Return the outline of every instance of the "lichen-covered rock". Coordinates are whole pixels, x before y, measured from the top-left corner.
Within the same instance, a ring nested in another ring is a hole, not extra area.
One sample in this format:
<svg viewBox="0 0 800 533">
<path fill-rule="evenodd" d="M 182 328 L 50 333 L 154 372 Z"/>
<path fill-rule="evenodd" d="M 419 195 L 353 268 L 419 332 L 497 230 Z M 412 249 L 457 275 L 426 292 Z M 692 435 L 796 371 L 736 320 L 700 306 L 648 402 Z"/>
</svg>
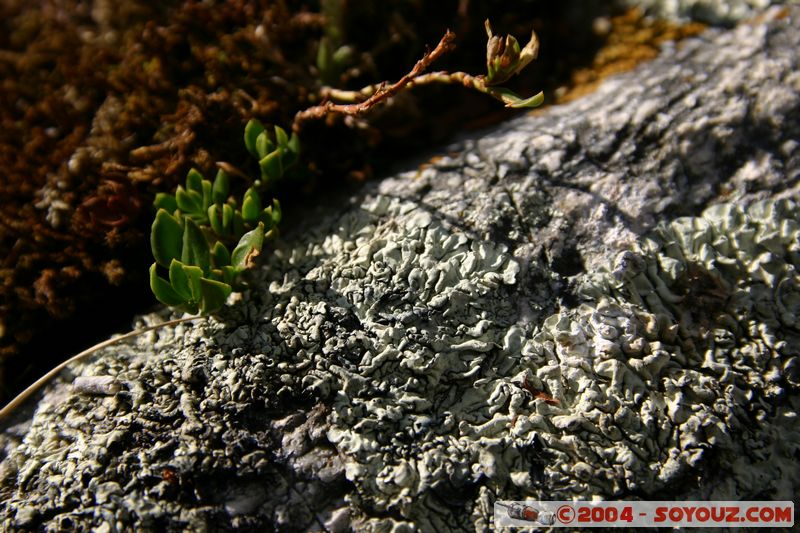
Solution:
<svg viewBox="0 0 800 533">
<path fill-rule="evenodd" d="M 729 25 L 755 16 L 771 5 L 777 5 L 797 3 L 797 0 L 619 0 L 625 6 L 635 6 L 645 9 L 646 13 L 662 17 L 678 20 L 691 19 L 713 24 Z"/>
<path fill-rule="evenodd" d="M 746 212 L 730 203 L 707 208 L 702 217 L 684 217 L 658 229 L 633 250 L 620 253 L 611 271 L 589 276 L 580 289 L 590 301 L 547 319 L 530 348 L 545 364 L 531 365 L 531 372 L 545 384 L 550 384 L 571 405 L 568 424 L 585 423 L 587 434 L 575 445 L 550 446 L 564 451 L 559 462 L 580 460 L 592 467 L 567 473 L 564 481 L 574 488 L 584 482 L 589 493 L 601 490 L 622 493 L 661 486 L 671 492 L 674 484 L 698 483 L 701 473 L 715 472 L 717 486 L 686 488 L 685 495 L 717 500 L 752 491 L 755 476 L 759 490 L 791 499 L 800 484 L 796 455 L 800 452 L 800 429 L 797 425 L 800 341 L 797 313 L 800 302 L 800 212 L 794 202 L 767 201 L 753 204 Z"/>
<path fill-rule="evenodd" d="M 250 280 L 250 288 L 218 317 L 162 329 L 110 348 L 62 376 L 0 433 L 0 521 L 5 529 L 210 530 L 273 528 L 283 530 L 445 531 L 489 529 L 495 499 L 646 498 L 793 499 L 799 487 L 798 395 L 800 223 L 796 204 L 800 147 L 797 8 L 787 17 L 726 32 L 711 31 L 570 104 L 522 118 L 453 147 L 451 155 L 377 183 L 343 207 L 324 208 L 279 245 Z"/>
</svg>

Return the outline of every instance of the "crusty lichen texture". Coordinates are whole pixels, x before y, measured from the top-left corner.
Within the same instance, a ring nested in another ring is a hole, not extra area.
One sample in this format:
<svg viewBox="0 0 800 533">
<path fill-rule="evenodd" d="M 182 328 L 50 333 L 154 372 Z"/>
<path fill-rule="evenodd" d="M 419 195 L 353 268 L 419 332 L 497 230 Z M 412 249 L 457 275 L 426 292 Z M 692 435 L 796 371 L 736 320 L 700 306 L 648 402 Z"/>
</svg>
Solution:
<svg viewBox="0 0 800 533">
<path fill-rule="evenodd" d="M 771 5 L 779 5 L 797 2 L 794 0 L 621 0 L 620 3 L 631 7 L 635 6 L 643 9 L 650 15 L 680 20 L 692 19 L 714 24 L 732 25 L 738 22 L 755 16 Z"/>
<path fill-rule="evenodd" d="M 376 272 L 381 274 L 387 286 L 358 303 L 356 313 L 369 338 L 379 331 L 383 341 L 353 369 L 343 368 L 328 437 L 346 456 L 346 477 L 358 486 L 353 503 L 399 516 L 421 527 L 445 528 L 452 518 L 431 511 L 458 502 L 473 511 L 468 521 L 485 527 L 493 498 L 580 498 L 670 494 L 723 500 L 766 495 L 791 499 L 798 484 L 800 436 L 796 422 L 798 403 L 798 325 L 800 248 L 797 207 L 788 201 L 755 203 L 747 212 L 728 204 L 707 209 L 702 217 L 677 219 L 619 257 L 613 271 L 586 277 L 582 290 L 588 300 L 576 309 L 564 309 L 532 329 L 502 321 L 505 304 L 497 290 L 469 279 L 513 281 L 514 263 L 502 250 L 464 239 L 434 265 L 419 260 L 439 246 L 414 251 L 414 243 L 459 243 L 431 221 L 425 231 L 369 241 Z M 408 316 L 384 315 L 385 325 L 375 321 L 392 290 L 400 299 L 421 275 L 420 288 L 437 281 L 445 291 L 473 292 L 467 302 L 493 301 L 491 314 L 475 309 L 460 316 L 458 309 L 440 314 L 425 296 L 410 302 Z M 377 531 L 397 519 L 373 518 L 365 523 Z M 451 263 L 454 275 L 442 284 Z M 339 268 L 364 255 L 357 252 Z M 478 261 L 471 253 L 485 248 Z"/>
<path fill-rule="evenodd" d="M 567 418 L 551 418 L 553 425 L 573 428 L 581 437 L 569 445 L 551 443 L 561 464 L 585 461 L 586 467 L 554 475 L 573 486 L 577 477 L 590 493 L 616 494 L 631 491 L 675 490 L 674 482 L 684 486 L 686 492 L 705 498 L 722 499 L 761 494 L 791 498 L 798 483 L 797 453 L 800 449 L 800 433 L 797 426 L 800 337 L 797 318 L 800 302 L 800 237 L 797 206 L 788 200 L 753 204 L 747 211 L 730 204 L 712 206 L 699 217 L 682 218 L 659 228 L 633 250 L 619 254 L 612 270 L 588 277 L 582 289 L 591 301 L 574 310 L 564 311 L 546 320 L 543 329 L 534 336 L 532 372 L 561 399 Z M 559 433 L 546 431 L 545 441 Z"/>
<path fill-rule="evenodd" d="M 483 240 L 411 201 L 377 195 L 271 257 L 252 284 L 270 289 L 247 292 L 229 316 L 191 328 L 182 325 L 116 348 L 74 371 L 80 375 L 112 376 L 116 387 L 105 396 L 88 396 L 78 388 L 45 395 L 29 430 L 3 466 L 0 482 L 4 527 L 96 527 L 103 523 L 140 529 L 226 527 L 354 527 L 363 531 L 482 529 L 490 527 L 494 499 L 644 498 L 791 499 L 798 484 L 798 334 L 800 239 L 797 205 L 787 201 L 756 203 L 745 211 L 733 205 L 711 206 L 701 217 L 677 219 L 619 255 L 608 270 L 582 275 L 577 289 L 584 302 L 541 320 L 519 320 L 520 263 L 507 247 Z"/>
<path fill-rule="evenodd" d="M 800 164 L 800 55 L 799 8 L 789 8 L 789 16 L 728 31 L 711 30 L 600 86 L 595 93 L 465 140 L 423 170 L 392 176 L 305 218 L 252 275 L 249 289 L 215 319 L 165 328 L 106 350 L 66 373 L 0 434 L 0 529 L 240 530 L 487 530 L 495 498 L 793 499 L 800 485 L 798 413 L 798 210 L 795 204 Z"/>
</svg>

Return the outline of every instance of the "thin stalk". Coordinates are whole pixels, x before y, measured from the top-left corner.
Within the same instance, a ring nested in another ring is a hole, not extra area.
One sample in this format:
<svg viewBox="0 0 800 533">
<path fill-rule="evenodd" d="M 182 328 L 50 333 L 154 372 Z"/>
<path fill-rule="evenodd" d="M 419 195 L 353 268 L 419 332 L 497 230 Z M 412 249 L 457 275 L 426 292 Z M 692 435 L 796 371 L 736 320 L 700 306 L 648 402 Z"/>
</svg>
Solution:
<svg viewBox="0 0 800 533">
<path fill-rule="evenodd" d="M 329 102 L 298 112 L 294 120 L 293 129 L 296 133 L 301 130 L 305 121 L 323 118 L 329 113 L 335 113 L 347 115 L 361 115 L 379 103 L 393 96 L 402 90 L 415 78 L 422 74 L 434 62 L 440 57 L 452 49 L 456 35 L 448 30 L 433 51 L 426 53 L 415 65 L 411 71 L 394 84 L 389 86 L 383 84 L 362 102 L 350 104 L 336 104 Z"/>
<path fill-rule="evenodd" d="M 542 92 L 528 98 L 522 98 L 511 90 L 497 86 L 498 82 L 506 81 L 509 77 L 516 74 L 538 55 L 538 37 L 532 32 L 531 40 L 521 53 L 514 37 L 507 37 L 505 42 L 493 36 L 487 20 L 486 25 L 491 47 L 488 51 L 489 65 L 495 68 L 502 67 L 506 70 L 496 71 L 489 69 L 491 76 L 479 75 L 475 76 L 462 72 L 451 73 L 444 71 L 424 73 L 434 61 L 453 48 L 455 35 L 448 30 L 434 50 L 425 54 L 415 65 L 411 71 L 392 86 L 385 83 L 368 86 L 356 91 L 343 90 L 327 87 L 321 89 L 321 95 L 325 102 L 296 114 L 292 130 L 299 132 L 306 121 L 324 118 L 331 113 L 354 116 L 364 114 L 375 106 L 402 91 L 418 86 L 437 83 L 442 84 L 459 84 L 483 93 L 501 101 L 509 108 L 532 108 L 543 104 L 544 96 Z M 496 59 L 495 54 L 502 54 Z"/>
<path fill-rule="evenodd" d="M 164 322 L 133 331 L 118 337 L 106 340 L 87 349 L 60 364 L 51 370 L 31 385 L 0 410 L 0 420 L 4 419 L 12 413 L 44 385 L 50 381 L 69 365 L 78 361 L 102 349 L 117 343 L 130 339 L 147 332 L 193 320 L 204 318 L 200 316 L 193 316 L 191 317 L 185 317 Z"/>
<path fill-rule="evenodd" d="M 543 97 L 542 91 L 531 98 L 524 99 L 508 89 L 495 86 L 488 86 L 483 75 L 474 76 L 464 72 L 457 72 L 451 73 L 444 71 L 437 71 L 416 76 L 405 84 L 404 89 L 411 89 L 419 86 L 433 84 L 460 84 L 467 88 L 476 90 L 503 102 L 508 107 L 534 107 L 540 104 Z M 352 91 L 329 88 L 322 89 L 322 96 L 341 102 L 355 103 L 362 102 L 382 89 L 383 83 L 368 86 L 356 91 Z M 324 104 L 318 107 L 326 107 L 329 112 L 338 112 L 337 107 L 329 104 Z"/>
</svg>

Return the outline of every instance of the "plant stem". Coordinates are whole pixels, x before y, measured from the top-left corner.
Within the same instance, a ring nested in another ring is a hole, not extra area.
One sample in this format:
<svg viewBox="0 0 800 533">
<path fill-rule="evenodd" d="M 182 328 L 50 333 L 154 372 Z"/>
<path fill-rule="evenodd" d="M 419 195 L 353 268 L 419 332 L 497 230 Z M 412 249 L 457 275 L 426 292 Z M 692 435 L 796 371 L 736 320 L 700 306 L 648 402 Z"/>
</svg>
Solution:
<svg viewBox="0 0 800 533">
<path fill-rule="evenodd" d="M 102 349 L 122 341 L 130 339 L 147 332 L 193 320 L 205 318 L 201 316 L 191 316 L 164 322 L 133 331 L 123 335 L 109 339 L 93 346 L 83 351 L 58 365 L 31 385 L 0 410 L 0 420 L 4 419 L 12 413 L 30 397 L 44 385 L 55 377 L 65 368 L 69 365 L 82 359 Z"/>
<path fill-rule="evenodd" d="M 302 128 L 303 122 L 323 118 L 329 113 L 335 113 L 349 115 L 359 115 L 365 113 L 377 104 L 397 94 L 416 78 L 420 76 L 428 67 L 440 57 L 452 49 L 456 35 L 448 30 L 433 51 L 427 53 L 418 61 L 410 72 L 393 85 L 387 87 L 385 83 L 377 87 L 365 100 L 358 103 L 346 104 L 336 104 L 329 102 L 298 112 L 294 119 L 293 130 L 298 133 Z"/>
<path fill-rule="evenodd" d="M 503 102 L 508 107 L 516 108 L 535 107 L 543 102 L 544 96 L 541 92 L 529 98 L 525 99 L 505 88 L 487 84 L 485 75 L 474 76 L 463 72 L 450 73 L 445 71 L 423 73 L 435 60 L 451 49 L 456 35 L 448 30 L 434 50 L 426 54 L 416 64 L 413 69 L 396 83 L 387 87 L 386 82 L 368 86 L 356 91 L 343 90 L 327 87 L 321 90 L 322 98 L 329 101 L 297 113 L 293 125 L 293 131 L 299 132 L 306 121 L 323 118 L 330 113 L 335 113 L 353 116 L 363 114 L 381 102 L 393 96 L 402 90 L 433 83 L 450 84 L 460 84 L 467 88 L 476 90 Z M 534 33 L 531 42 L 537 44 L 532 56 L 538 52 L 538 41 Z M 335 100 L 343 103 L 336 104 L 329 100 Z"/>
<path fill-rule="evenodd" d="M 450 73 L 445 71 L 438 71 L 419 75 L 408 82 L 404 88 L 409 89 L 419 86 L 436 83 L 447 84 L 460 84 L 469 89 L 473 89 L 488 95 L 509 105 L 514 103 L 521 98 L 509 90 L 504 88 L 493 86 L 487 86 L 483 75 L 474 76 L 463 72 Z M 382 84 L 368 86 L 356 91 L 350 91 L 331 88 L 325 88 L 322 92 L 324 97 L 343 102 L 361 102 L 374 94 L 382 88 Z M 329 110 L 337 113 L 336 109 Z"/>
</svg>

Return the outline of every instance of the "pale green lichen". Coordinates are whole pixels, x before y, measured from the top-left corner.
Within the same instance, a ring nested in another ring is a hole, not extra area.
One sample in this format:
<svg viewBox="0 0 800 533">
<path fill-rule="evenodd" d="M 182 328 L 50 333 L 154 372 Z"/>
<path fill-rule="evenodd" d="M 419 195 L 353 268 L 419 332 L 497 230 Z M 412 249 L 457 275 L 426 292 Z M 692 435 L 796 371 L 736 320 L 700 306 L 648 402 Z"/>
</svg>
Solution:
<svg viewBox="0 0 800 533">
<path fill-rule="evenodd" d="M 347 490 L 329 511 L 362 531 L 489 529 L 495 499 L 662 497 L 705 499 L 790 498 L 800 483 L 798 413 L 798 209 L 791 201 L 756 204 L 746 211 L 734 206 L 716 206 L 699 217 L 680 219 L 661 228 L 619 257 L 609 270 L 585 276 L 579 287 L 585 303 L 559 312 L 543 321 L 520 319 L 518 292 L 529 278 L 521 274 L 519 252 L 465 232 L 413 202 L 377 196 L 272 256 L 253 285 L 270 289 L 245 293 L 239 311 L 252 319 L 231 329 L 213 320 L 193 328 L 179 326 L 125 350 L 141 352 L 134 363 L 113 349 L 83 370 L 85 375 L 114 376 L 124 387 L 125 395 L 92 397 L 73 391 L 66 400 L 45 395 L 30 430 L 6 462 L 0 485 L 10 502 L 37 501 L 48 514 L 75 523 L 90 509 L 110 522 L 129 515 L 147 523 L 180 513 L 185 524 L 200 526 L 222 511 L 240 520 L 296 521 L 247 478 L 234 482 L 225 476 L 237 471 L 256 472 L 260 479 L 277 479 L 270 444 L 256 436 L 249 424 L 300 398 L 315 398 L 315 415 L 301 412 L 263 423 L 283 439 L 275 456 L 288 472 L 347 484 Z M 215 505 L 184 509 L 169 499 L 170 482 L 163 480 L 153 488 L 150 481 L 167 467 L 189 480 L 200 464 L 209 479 L 223 479 Z M 90 493 L 98 503 L 77 510 L 46 498 L 51 491 L 72 495 Z M 24 527 L 37 520 L 23 504 L 6 523 Z M 136 465 L 120 485 L 110 472 L 126 464 Z M 136 443 L 143 424 L 159 445 Z M 312 516 L 299 495 L 292 508 Z M 97 482 L 84 487 L 84 474 Z"/>
<path fill-rule="evenodd" d="M 383 350 L 358 370 L 340 373 L 344 392 L 336 399 L 329 438 L 345 454 L 347 476 L 358 488 L 353 504 L 395 514 L 422 527 L 442 527 L 430 509 L 436 509 L 444 486 L 457 499 L 477 485 L 471 520 L 479 529 L 488 524 L 493 498 L 616 497 L 630 493 L 659 494 L 663 491 L 726 499 L 764 491 L 778 496 L 799 481 L 778 472 L 794 470 L 800 434 L 793 425 L 798 405 L 789 393 L 796 387 L 797 333 L 792 312 L 797 302 L 798 231 L 796 206 L 789 202 L 767 202 L 744 211 L 732 205 L 709 208 L 702 217 L 684 218 L 656 230 L 633 250 L 620 254 L 613 269 L 585 277 L 581 291 L 587 301 L 576 309 L 564 309 L 531 332 L 523 325 L 502 326 L 487 313 L 458 339 L 431 335 L 429 349 L 412 343 L 420 318 L 413 313 L 384 332 Z M 483 246 L 462 236 L 459 241 L 426 216 L 424 236 L 407 231 L 370 239 L 365 263 L 402 295 L 413 282 L 402 277 L 416 264 L 426 273 L 447 271 L 450 263 L 424 262 L 429 250 L 412 253 L 416 240 L 454 243 L 463 266 L 463 252 Z M 380 293 L 357 303 L 364 326 L 381 316 Z M 501 254 L 468 274 L 486 280 L 507 261 Z M 399 524 L 394 518 L 371 518 L 359 524 L 369 531 Z M 710 490 L 697 483 L 725 471 L 726 480 Z M 354 252 L 336 261 L 343 268 L 362 255 Z M 497 295 L 484 291 L 468 300 L 496 301 Z M 439 289 L 450 291 L 460 285 L 458 273 Z M 427 315 L 441 332 L 444 316 Z M 434 290 L 420 294 L 421 303 L 437 297 Z M 343 293 L 354 291 L 349 281 L 340 281 Z M 770 473 L 753 485 L 752 480 L 759 470 Z M 401 260 L 414 254 L 413 264 Z"/>
<path fill-rule="evenodd" d="M 797 412 L 798 356 L 800 345 L 797 316 L 800 294 L 797 270 L 800 265 L 800 237 L 797 205 L 788 201 L 758 203 L 745 210 L 731 204 L 709 207 L 701 217 L 681 218 L 656 230 L 631 251 L 620 253 L 612 270 L 588 276 L 582 290 L 590 301 L 575 310 L 566 310 L 546 320 L 542 329 L 525 348 L 533 354 L 529 367 L 537 386 L 545 386 L 570 412 L 539 423 L 542 430 L 561 429 L 543 436 L 559 458 L 557 463 L 574 465 L 577 459 L 592 465 L 590 475 L 583 476 L 577 471 L 555 474 L 566 485 L 574 477 L 588 490 L 609 495 L 635 490 L 650 492 L 675 480 L 702 476 L 703 464 L 719 466 L 733 474 L 727 481 L 739 487 L 721 486 L 704 496 L 741 496 L 757 488 L 747 484 L 759 456 L 772 453 L 771 462 L 758 466 L 780 479 L 782 471 L 796 471 L 794 455 L 800 447 L 800 435 L 792 424 Z M 786 476 L 783 481 L 758 484 L 758 490 L 785 491 Z M 576 441 L 565 438 L 569 434 L 583 436 Z"/>
</svg>

